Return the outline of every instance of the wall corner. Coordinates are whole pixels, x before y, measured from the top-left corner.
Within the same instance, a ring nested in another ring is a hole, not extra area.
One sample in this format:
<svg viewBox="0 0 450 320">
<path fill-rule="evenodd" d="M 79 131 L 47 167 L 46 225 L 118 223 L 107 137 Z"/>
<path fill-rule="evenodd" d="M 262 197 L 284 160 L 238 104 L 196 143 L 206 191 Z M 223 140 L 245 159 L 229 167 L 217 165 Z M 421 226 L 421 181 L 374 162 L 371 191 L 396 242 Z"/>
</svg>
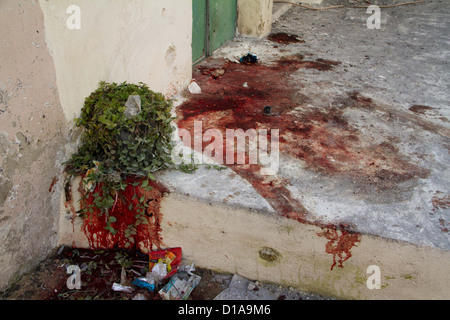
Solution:
<svg viewBox="0 0 450 320">
<path fill-rule="evenodd" d="M 272 26 L 272 22 L 273 0 L 238 0 L 238 14 L 237 27 L 239 35 L 260 38 L 262 38 L 270 34 Z"/>
</svg>

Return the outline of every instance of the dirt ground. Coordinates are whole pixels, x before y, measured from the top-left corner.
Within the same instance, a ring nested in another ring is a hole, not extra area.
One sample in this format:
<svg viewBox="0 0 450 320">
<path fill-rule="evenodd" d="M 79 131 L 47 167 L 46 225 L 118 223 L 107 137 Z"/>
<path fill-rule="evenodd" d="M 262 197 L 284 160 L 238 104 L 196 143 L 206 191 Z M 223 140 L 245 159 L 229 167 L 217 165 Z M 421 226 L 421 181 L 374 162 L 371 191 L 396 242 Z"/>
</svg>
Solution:
<svg viewBox="0 0 450 320">
<path fill-rule="evenodd" d="M 35 270 L 21 277 L 7 290 L 1 294 L 1 299 L 12 300 L 129 300 L 140 294 L 147 300 L 162 300 L 157 291 L 161 288 L 170 280 L 166 279 L 154 292 L 131 285 L 132 280 L 139 277 L 135 272 L 145 273 L 149 266 L 135 261 L 148 261 L 148 256 L 139 252 L 134 252 L 123 250 L 98 250 L 63 248 L 61 252 L 56 251 L 48 258 L 39 264 Z M 226 281 L 212 281 L 215 274 L 211 271 L 197 268 L 195 274 L 202 276 L 202 281 L 194 290 L 189 298 L 193 300 L 211 300 L 219 293 L 226 288 Z M 66 283 L 70 275 L 66 270 L 69 265 L 78 265 L 81 270 L 81 290 L 69 290 Z M 121 292 L 112 290 L 113 283 L 121 283 L 122 266 L 125 267 L 127 277 L 126 284 L 135 288 L 132 293 Z M 225 278 L 231 279 L 231 275 Z"/>
<path fill-rule="evenodd" d="M 0 293 L 0 300 L 139 300 L 163 300 L 158 291 L 167 284 L 170 278 L 165 279 L 152 293 L 147 289 L 138 287 L 132 284 L 133 280 L 139 277 L 138 273 L 145 276 L 148 269 L 149 256 L 137 251 L 129 251 L 121 249 L 109 250 L 96 250 L 61 247 L 56 249 L 48 258 L 43 261 L 31 272 L 20 277 L 5 291 Z M 193 290 L 187 300 L 212 300 L 220 293 L 229 287 L 233 275 L 196 267 L 193 273 L 201 277 L 201 281 Z M 252 281 L 252 288 L 247 290 L 256 291 L 260 288 L 271 291 L 276 300 L 323 300 L 328 299 L 315 294 L 311 294 L 276 285 L 256 282 L 255 286 Z M 81 289 L 68 289 L 67 282 L 71 274 L 67 274 L 67 266 L 76 265 L 81 268 Z M 112 290 L 113 283 L 120 283 L 121 279 L 134 290 L 130 293 Z M 122 267 L 124 268 L 126 275 L 125 279 L 122 279 Z"/>
</svg>

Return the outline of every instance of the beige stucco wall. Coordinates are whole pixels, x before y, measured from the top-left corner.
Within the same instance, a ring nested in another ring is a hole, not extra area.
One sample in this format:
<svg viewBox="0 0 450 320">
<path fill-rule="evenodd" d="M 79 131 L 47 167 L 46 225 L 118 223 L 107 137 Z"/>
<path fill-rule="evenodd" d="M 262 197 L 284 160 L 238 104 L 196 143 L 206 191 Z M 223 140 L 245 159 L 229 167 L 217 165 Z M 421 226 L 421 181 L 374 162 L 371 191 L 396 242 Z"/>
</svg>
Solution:
<svg viewBox="0 0 450 320">
<path fill-rule="evenodd" d="M 67 140 L 67 125 L 60 102 L 53 61 L 45 41 L 45 32 L 42 12 L 37 1 L 1 0 L 0 5 L 0 291 L 19 274 L 30 270 L 53 249 L 57 242 L 57 237 L 59 214 L 59 179 L 62 169 L 60 161 L 63 157 L 64 146 Z"/>
<path fill-rule="evenodd" d="M 170 97 L 185 87 L 191 80 L 191 68 L 192 6 L 191 1 L 181 0 L 161 1 L 157 0 L 80 0 L 76 1 L 56 0 L 0 0 L 0 232 L 0 291 L 6 288 L 17 276 L 32 269 L 57 246 L 60 231 L 59 225 L 63 195 L 63 163 L 76 148 L 76 142 L 79 131 L 74 128 L 74 118 L 79 115 L 85 98 L 96 89 L 100 81 L 137 83 L 144 82 L 153 90 L 161 92 Z M 75 3 L 80 9 L 81 29 L 69 29 L 66 21 L 74 15 L 66 10 Z"/>
<path fill-rule="evenodd" d="M 191 67 L 192 7 L 191 1 L 181 0 L 162 1 L 156 0 L 77 0 L 76 4 L 80 9 L 80 29 L 69 29 L 66 24 L 67 20 L 72 18 L 73 14 L 66 11 L 69 6 L 75 4 L 73 0 L 38 0 L 45 16 L 46 39 L 56 67 L 57 82 L 66 119 L 70 121 L 78 115 L 85 97 L 97 88 L 99 81 L 136 83 L 144 82 L 153 90 L 172 96 L 190 83 L 192 71 Z"/>
<path fill-rule="evenodd" d="M 274 7 L 274 0 L 238 0 L 238 19 L 237 23 L 239 35 L 259 38 L 263 38 L 270 34 L 273 20 L 278 18 L 293 6 L 288 3 L 275 3 Z M 322 4 L 322 0 L 292 0 L 287 2 L 317 5 Z"/>
</svg>

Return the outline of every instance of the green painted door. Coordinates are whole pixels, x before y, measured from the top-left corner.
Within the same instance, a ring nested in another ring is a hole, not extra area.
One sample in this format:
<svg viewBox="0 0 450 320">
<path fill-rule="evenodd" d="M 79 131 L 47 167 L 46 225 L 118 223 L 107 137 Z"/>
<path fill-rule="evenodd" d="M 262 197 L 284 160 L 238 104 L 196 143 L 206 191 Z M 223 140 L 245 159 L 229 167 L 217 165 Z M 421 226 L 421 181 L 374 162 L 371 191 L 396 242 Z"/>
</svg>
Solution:
<svg viewBox="0 0 450 320">
<path fill-rule="evenodd" d="M 201 61 L 228 41 L 234 38 L 236 30 L 237 12 L 237 0 L 193 0 L 193 26 L 192 45 L 193 63 Z"/>
<path fill-rule="evenodd" d="M 193 0 L 193 27 L 192 44 L 192 48 L 193 62 L 195 63 L 201 60 L 206 57 L 207 51 L 207 7 L 207 0 Z"/>
</svg>

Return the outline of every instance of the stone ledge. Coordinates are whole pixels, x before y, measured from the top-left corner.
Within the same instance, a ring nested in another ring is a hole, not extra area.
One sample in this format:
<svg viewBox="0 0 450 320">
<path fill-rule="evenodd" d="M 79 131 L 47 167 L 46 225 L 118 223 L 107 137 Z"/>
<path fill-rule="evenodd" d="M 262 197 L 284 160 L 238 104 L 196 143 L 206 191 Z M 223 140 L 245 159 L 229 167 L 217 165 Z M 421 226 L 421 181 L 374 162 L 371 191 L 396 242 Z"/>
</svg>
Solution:
<svg viewBox="0 0 450 320">
<path fill-rule="evenodd" d="M 449 299 L 450 289 L 445 285 L 450 279 L 446 267 L 450 262 L 450 253 L 432 248 L 418 246 L 407 243 L 360 234 L 360 242 L 351 248 L 351 257 L 342 263 L 342 269 L 338 264 L 331 270 L 334 256 L 326 252 L 327 239 L 318 235 L 325 231 L 317 226 L 305 224 L 273 214 L 269 215 L 225 205 L 213 205 L 187 197 L 171 193 L 163 202 L 163 242 L 169 247 L 182 245 L 184 257 L 195 262 L 199 266 L 237 274 L 253 280 L 281 284 L 324 295 L 347 299 Z M 366 269 L 372 265 L 379 265 L 381 273 L 381 289 L 368 289 L 366 283 L 369 276 Z M 277 254 L 275 259 L 264 259 L 261 250 L 268 248 Z"/>
<path fill-rule="evenodd" d="M 450 289 L 445 285 L 450 279 L 446 266 L 450 265 L 450 253 L 433 248 L 420 246 L 369 235 L 358 235 L 358 241 L 346 246 L 344 235 L 338 229 L 336 235 L 340 243 L 331 241 L 322 235 L 328 230 L 312 224 L 306 224 L 280 216 L 273 212 L 254 210 L 224 203 L 210 202 L 178 193 L 171 193 L 164 198 L 161 205 L 162 221 L 162 241 L 165 247 L 183 247 L 183 259 L 195 262 L 198 267 L 238 274 L 249 279 L 289 286 L 309 292 L 345 299 L 449 299 Z M 59 245 L 67 245 L 81 247 L 88 247 L 88 242 L 81 229 L 81 219 L 76 218 L 73 225 L 69 218 L 63 216 L 61 220 Z M 369 276 L 366 269 L 372 265 L 379 266 L 381 273 L 381 289 L 368 289 L 366 283 Z M 346 247 L 347 251 L 333 252 L 337 264 L 333 266 L 333 256 L 328 248 Z M 343 259 L 341 268 L 339 261 L 340 254 Z M 345 260 L 348 255 L 352 256 Z"/>
</svg>

